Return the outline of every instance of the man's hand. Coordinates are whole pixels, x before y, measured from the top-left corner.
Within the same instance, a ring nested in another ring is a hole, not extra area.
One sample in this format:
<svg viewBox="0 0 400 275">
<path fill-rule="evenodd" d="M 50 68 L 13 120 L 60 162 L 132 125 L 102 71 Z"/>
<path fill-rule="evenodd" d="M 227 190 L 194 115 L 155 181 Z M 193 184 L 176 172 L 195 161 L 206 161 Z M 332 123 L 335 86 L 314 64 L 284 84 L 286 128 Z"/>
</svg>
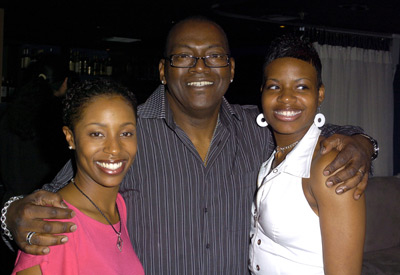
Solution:
<svg viewBox="0 0 400 275">
<path fill-rule="evenodd" d="M 8 209 L 6 219 L 7 227 L 11 232 L 16 242 L 20 249 L 27 253 L 38 255 L 47 254 L 51 251 L 48 246 L 62 244 L 68 241 L 68 237 L 61 235 L 52 235 L 56 234 L 72 232 L 76 230 L 76 225 L 72 223 L 59 222 L 53 221 L 45 221 L 42 219 L 69 219 L 76 214 L 66 206 L 59 194 L 49 192 L 41 190 L 30 195 L 22 199 L 13 202 Z M 36 232 L 31 239 L 31 245 L 27 243 L 26 237 L 29 232 Z"/>
<path fill-rule="evenodd" d="M 344 169 L 327 179 L 326 184 L 329 188 L 334 185 L 338 185 L 336 189 L 336 193 L 340 194 L 352 188 L 356 187 L 353 196 L 355 200 L 359 199 L 366 189 L 371 163 L 371 157 L 373 153 L 373 147 L 370 141 L 364 137 L 359 135 L 350 136 L 346 136 L 338 134 L 335 134 L 325 139 L 321 143 L 321 151 L 323 155 L 334 148 L 340 152 L 335 159 L 324 170 L 324 175 L 328 176 L 334 173 L 338 169 L 342 168 Z"/>
</svg>

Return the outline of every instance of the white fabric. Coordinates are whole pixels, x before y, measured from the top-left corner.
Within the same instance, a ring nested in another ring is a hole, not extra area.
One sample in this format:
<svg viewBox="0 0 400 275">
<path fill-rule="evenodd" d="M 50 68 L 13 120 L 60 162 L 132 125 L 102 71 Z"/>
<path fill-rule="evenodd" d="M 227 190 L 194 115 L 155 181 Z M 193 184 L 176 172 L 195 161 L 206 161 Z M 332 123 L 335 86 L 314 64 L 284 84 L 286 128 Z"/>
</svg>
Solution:
<svg viewBox="0 0 400 275">
<path fill-rule="evenodd" d="M 375 176 L 392 176 L 393 172 L 393 122 L 394 116 L 393 93 L 393 81 L 394 71 L 390 52 L 364 49 L 352 47 L 345 47 L 325 45 L 320 45 L 316 43 L 314 45 L 322 61 L 322 76 L 325 87 L 325 99 L 321 107 L 321 112 L 325 115 L 327 122 L 340 125 L 356 125 L 362 127 L 366 132 L 377 140 L 380 148 L 379 157 L 373 163 Z"/>
<path fill-rule="evenodd" d="M 254 274 L 305 274 L 309 275 L 316 274 L 324 274 L 323 267 L 322 245 L 319 218 L 310 207 L 303 192 L 302 183 L 302 178 L 309 178 L 313 153 L 321 131 L 313 124 L 307 133 L 281 164 L 270 172 L 275 153 L 261 166 L 258 178 L 258 189 L 255 202 L 252 206 L 252 217 L 250 234 L 251 240 L 249 251 L 249 269 Z"/>
</svg>

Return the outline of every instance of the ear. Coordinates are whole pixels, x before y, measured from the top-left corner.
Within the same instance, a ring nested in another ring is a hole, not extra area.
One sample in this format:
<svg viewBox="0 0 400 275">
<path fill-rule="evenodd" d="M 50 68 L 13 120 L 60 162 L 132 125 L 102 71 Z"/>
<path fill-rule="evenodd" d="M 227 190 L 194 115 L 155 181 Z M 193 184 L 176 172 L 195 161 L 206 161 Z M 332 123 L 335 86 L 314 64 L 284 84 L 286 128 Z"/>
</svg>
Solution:
<svg viewBox="0 0 400 275">
<path fill-rule="evenodd" d="M 318 106 L 320 106 L 324 100 L 325 96 L 325 88 L 323 84 L 322 84 L 319 89 L 318 92 Z"/>
<path fill-rule="evenodd" d="M 260 93 L 262 94 L 266 84 L 266 82 L 264 79 L 260 87 Z"/>
<path fill-rule="evenodd" d="M 231 80 L 235 79 L 234 78 L 235 70 L 235 61 L 233 57 L 230 57 L 230 61 L 231 75 Z"/>
<path fill-rule="evenodd" d="M 76 148 L 75 144 L 74 137 L 72 130 L 68 129 L 70 128 L 66 126 L 62 126 L 64 127 L 62 128 L 67 141 L 68 145 L 72 147 L 72 149 L 75 149 Z"/>
<path fill-rule="evenodd" d="M 161 59 L 159 62 L 159 73 L 160 81 L 164 84 L 166 84 L 167 83 L 165 73 L 165 59 Z"/>
</svg>

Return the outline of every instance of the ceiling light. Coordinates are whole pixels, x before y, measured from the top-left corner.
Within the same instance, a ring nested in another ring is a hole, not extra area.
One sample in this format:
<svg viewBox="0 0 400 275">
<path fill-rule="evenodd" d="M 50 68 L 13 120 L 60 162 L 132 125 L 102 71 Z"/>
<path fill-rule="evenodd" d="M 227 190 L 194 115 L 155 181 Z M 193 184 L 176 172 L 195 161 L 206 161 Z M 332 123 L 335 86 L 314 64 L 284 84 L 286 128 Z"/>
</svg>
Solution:
<svg viewBox="0 0 400 275">
<path fill-rule="evenodd" d="M 141 39 L 130 38 L 124 37 L 108 37 L 103 39 L 105 41 L 116 42 L 125 43 L 129 43 L 141 41 Z"/>
</svg>

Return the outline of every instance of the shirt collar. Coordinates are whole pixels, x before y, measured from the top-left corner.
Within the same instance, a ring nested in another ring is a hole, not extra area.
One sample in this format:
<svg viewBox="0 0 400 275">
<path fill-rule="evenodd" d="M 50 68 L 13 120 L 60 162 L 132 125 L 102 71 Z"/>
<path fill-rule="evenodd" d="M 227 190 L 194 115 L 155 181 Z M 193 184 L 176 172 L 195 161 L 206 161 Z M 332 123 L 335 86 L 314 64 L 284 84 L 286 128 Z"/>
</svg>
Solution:
<svg viewBox="0 0 400 275">
<path fill-rule="evenodd" d="M 166 95 L 166 90 L 164 85 L 159 85 L 155 91 L 150 96 L 145 103 L 139 106 L 138 111 L 138 117 L 142 119 L 165 119 L 172 122 L 173 120 L 172 111 L 169 107 L 167 103 L 168 101 Z M 224 116 L 230 115 L 234 117 L 239 120 L 241 119 L 239 117 L 228 102 L 225 97 L 223 97 L 221 107 L 221 121 L 224 122 Z"/>
</svg>

